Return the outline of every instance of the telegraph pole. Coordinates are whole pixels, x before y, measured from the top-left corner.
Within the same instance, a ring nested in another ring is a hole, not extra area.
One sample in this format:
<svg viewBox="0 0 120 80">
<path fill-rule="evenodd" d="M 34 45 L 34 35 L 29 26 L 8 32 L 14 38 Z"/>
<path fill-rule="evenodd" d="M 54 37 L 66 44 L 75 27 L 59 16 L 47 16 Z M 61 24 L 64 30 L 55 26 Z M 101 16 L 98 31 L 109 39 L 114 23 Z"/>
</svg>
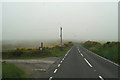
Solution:
<svg viewBox="0 0 120 80">
<path fill-rule="evenodd" d="M 60 27 L 60 37 L 61 39 L 60 44 L 61 49 L 62 47 L 62 27 Z"/>
</svg>

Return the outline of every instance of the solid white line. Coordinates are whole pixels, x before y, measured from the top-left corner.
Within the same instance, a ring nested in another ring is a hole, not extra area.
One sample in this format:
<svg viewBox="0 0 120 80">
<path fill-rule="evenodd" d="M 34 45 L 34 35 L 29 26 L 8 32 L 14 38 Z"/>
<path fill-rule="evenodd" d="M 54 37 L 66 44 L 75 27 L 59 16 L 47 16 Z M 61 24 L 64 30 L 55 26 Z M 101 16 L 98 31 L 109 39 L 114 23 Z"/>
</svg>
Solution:
<svg viewBox="0 0 120 80">
<path fill-rule="evenodd" d="M 63 61 L 59 62 L 62 63 L 62 62 Z"/>
<path fill-rule="evenodd" d="M 54 77 L 50 77 L 49 80 L 50 80 Z"/>
<path fill-rule="evenodd" d="M 100 79 L 103 80 L 105 80 L 101 77 L 103 76 L 99 76 Z"/>
<path fill-rule="evenodd" d="M 88 64 L 91 68 L 92 66 L 84 57 L 84 59 Z"/>
<path fill-rule="evenodd" d="M 81 55 L 82 56 L 83 56 L 82 52 Z"/>
<path fill-rule="evenodd" d="M 60 67 L 60 64 L 57 66 Z"/>
<path fill-rule="evenodd" d="M 56 70 L 55 68 L 54 73 L 56 73 L 57 69 Z"/>
<path fill-rule="evenodd" d="M 111 61 L 95 53 L 93 53 L 93 52 L 86 49 L 86 50 L 94 55 L 95 55 L 111 63 L 119 67 L 120 67 L 120 65 L 118 65 L 118 64 Z"/>
</svg>

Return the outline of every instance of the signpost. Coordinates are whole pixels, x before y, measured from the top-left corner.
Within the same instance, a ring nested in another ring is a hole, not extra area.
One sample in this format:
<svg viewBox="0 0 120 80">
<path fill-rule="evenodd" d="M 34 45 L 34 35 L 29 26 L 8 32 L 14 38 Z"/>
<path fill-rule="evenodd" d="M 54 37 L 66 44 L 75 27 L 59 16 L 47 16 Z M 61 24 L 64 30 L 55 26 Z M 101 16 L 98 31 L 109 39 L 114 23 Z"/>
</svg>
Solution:
<svg viewBox="0 0 120 80">
<path fill-rule="evenodd" d="M 43 48 L 43 42 L 41 42 L 41 47 L 40 45 L 39 50 L 41 50 L 42 52 Z"/>
</svg>

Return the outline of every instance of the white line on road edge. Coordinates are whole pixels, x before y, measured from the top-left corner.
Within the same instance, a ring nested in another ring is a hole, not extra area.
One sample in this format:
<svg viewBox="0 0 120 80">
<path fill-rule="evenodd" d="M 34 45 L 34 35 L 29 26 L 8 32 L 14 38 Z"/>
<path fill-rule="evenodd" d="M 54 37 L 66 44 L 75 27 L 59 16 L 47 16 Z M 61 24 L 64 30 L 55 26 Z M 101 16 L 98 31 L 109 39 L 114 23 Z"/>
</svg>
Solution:
<svg viewBox="0 0 120 80">
<path fill-rule="evenodd" d="M 84 57 L 84 59 L 88 64 L 91 68 L 92 66 Z"/>
<path fill-rule="evenodd" d="M 55 68 L 54 73 L 56 73 L 57 69 L 56 70 Z"/>
<path fill-rule="evenodd" d="M 50 77 L 49 80 L 50 80 L 54 77 Z"/>
<path fill-rule="evenodd" d="M 60 67 L 60 64 L 57 66 Z"/>
<path fill-rule="evenodd" d="M 82 52 L 81 55 L 82 56 L 83 56 Z"/>
<path fill-rule="evenodd" d="M 103 76 L 99 76 L 100 79 L 103 80 L 105 80 L 101 77 Z"/>
<path fill-rule="evenodd" d="M 62 63 L 62 62 L 63 61 L 59 62 Z"/>
<path fill-rule="evenodd" d="M 65 58 L 61 59 L 64 60 L 64 59 Z"/>
<path fill-rule="evenodd" d="M 103 57 L 98 55 L 98 54 L 92 52 L 86 49 L 86 50 L 94 55 L 95 55 L 111 63 L 119 67 L 120 67 L 120 65 L 118 65 L 118 64 L 111 61 Z"/>
<path fill-rule="evenodd" d="M 72 48 L 69 50 L 68 51 L 65 55 L 66 57 Z"/>
</svg>

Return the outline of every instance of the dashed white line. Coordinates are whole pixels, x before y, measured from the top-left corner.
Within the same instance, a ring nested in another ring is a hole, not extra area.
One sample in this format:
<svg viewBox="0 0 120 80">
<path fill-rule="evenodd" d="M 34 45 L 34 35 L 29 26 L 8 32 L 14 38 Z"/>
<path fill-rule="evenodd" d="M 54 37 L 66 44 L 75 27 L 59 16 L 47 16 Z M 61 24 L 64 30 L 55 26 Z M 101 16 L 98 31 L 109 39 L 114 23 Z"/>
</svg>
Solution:
<svg viewBox="0 0 120 80">
<path fill-rule="evenodd" d="M 50 77 L 49 80 L 50 80 L 54 77 Z"/>
<path fill-rule="evenodd" d="M 79 53 L 81 53 L 79 49 L 78 48 Z"/>
<path fill-rule="evenodd" d="M 88 64 L 91 68 L 92 66 L 84 57 L 84 59 Z"/>
<path fill-rule="evenodd" d="M 55 74 L 57 71 L 57 69 L 55 69 L 54 72 Z"/>
<path fill-rule="evenodd" d="M 65 58 L 66 57 L 72 48 L 65 54 Z"/>
<path fill-rule="evenodd" d="M 82 56 L 83 56 L 82 52 L 81 55 Z"/>
<path fill-rule="evenodd" d="M 62 63 L 62 62 L 63 61 L 59 62 Z"/>
<path fill-rule="evenodd" d="M 64 60 L 64 59 L 65 58 L 61 59 Z"/>
<path fill-rule="evenodd" d="M 57 66 L 60 67 L 60 64 Z"/>
<path fill-rule="evenodd" d="M 66 53 L 68 54 L 72 48 Z"/>
<path fill-rule="evenodd" d="M 67 55 L 68 54 L 64 55 L 67 56 Z"/>
<path fill-rule="evenodd" d="M 105 80 L 101 77 L 103 76 L 99 76 L 100 79 L 103 80 Z"/>
</svg>

